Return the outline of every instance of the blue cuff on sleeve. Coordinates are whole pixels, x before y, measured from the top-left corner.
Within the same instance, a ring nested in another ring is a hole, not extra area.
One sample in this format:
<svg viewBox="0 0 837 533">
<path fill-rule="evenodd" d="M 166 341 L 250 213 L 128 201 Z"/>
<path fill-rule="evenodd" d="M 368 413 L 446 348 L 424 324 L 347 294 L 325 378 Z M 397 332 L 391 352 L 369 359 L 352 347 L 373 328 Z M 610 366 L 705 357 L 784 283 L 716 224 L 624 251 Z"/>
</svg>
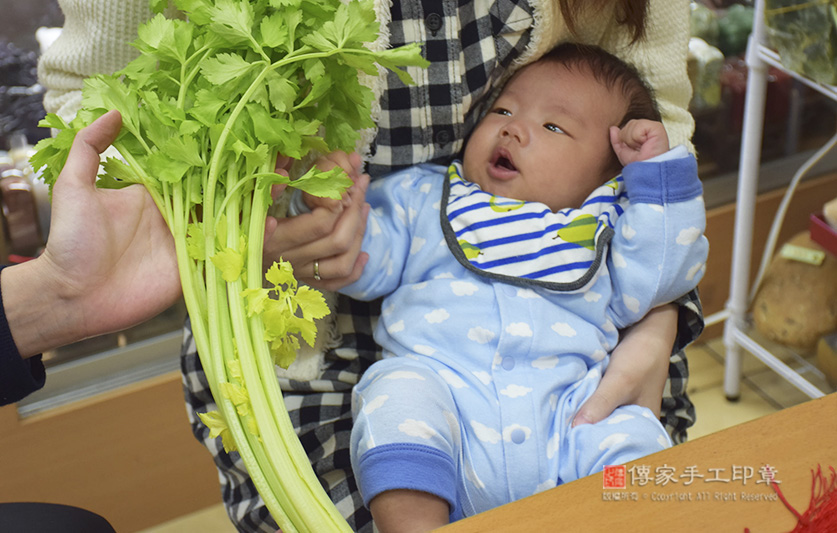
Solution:
<svg viewBox="0 0 837 533">
<path fill-rule="evenodd" d="M 690 153 L 687 148 L 683 145 L 679 145 L 662 154 L 646 160 L 648 162 L 661 162 L 675 159 L 679 158 L 688 157 Z"/>
<path fill-rule="evenodd" d="M 20 354 L 14 342 L 5 313 L 2 300 L 2 295 L 0 291 L 0 406 L 15 403 L 33 392 L 42 388 L 45 382 L 45 371 L 41 355 L 36 356 L 25 359 L 21 358 Z M 0 266 L 0 270 L 5 267 Z"/>
<path fill-rule="evenodd" d="M 698 176 L 696 159 L 691 154 L 685 157 L 656 162 L 646 161 L 631 163 L 624 168 L 622 173 L 628 196 L 633 203 L 650 203 L 660 205 L 690 200 L 702 195 L 702 185 Z"/>
<path fill-rule="evenodd" d="M 373 498 L 384 491 L 402 489 L 415 490 L 429 493 L 448 501 L 452 515 L 456 514 L 456 468 L 452 458 L 438 449 L 420 444 L 399 443 L 377 446 L 364 453 L 359 461 L 356 477 L 366 507 Z"/>
</svg>

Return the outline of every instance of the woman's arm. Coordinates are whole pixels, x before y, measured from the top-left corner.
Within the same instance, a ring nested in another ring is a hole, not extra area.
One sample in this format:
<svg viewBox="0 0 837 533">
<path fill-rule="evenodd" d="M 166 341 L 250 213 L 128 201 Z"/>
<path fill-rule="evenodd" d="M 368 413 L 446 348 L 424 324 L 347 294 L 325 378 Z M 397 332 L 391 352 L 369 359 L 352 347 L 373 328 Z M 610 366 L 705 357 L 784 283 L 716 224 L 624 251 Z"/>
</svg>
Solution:
<svg viewBox="0 0 837 533">
<path fill-rule="evenodd" d="M 610 415 L 617 407 L 628 404 L 636 404 L 651 409 L 657 417 L 660 413 L 662 397 L 668 375 L 669 362 L 677 331 L 678 306 L 673 303 L 657 308 L 649 312 L 644 319 L 627 330 L 612 353 L 610 362 L 596 391 L 584 404 L 576 415 L 573 425 L 598 422 Z"/>
</svg>

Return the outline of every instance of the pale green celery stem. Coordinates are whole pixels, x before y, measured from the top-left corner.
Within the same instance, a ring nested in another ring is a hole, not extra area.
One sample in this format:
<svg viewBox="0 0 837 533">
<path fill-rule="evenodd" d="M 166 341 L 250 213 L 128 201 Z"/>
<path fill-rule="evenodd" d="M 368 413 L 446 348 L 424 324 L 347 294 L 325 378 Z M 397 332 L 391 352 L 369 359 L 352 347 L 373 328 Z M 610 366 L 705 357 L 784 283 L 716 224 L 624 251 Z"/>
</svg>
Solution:
<svg viewBox="0 0 837 533">
<path fill-rule="evenodd" d="M 189 199 L 183 197 L 182 184 L 175 184 L 169 193 L 169 184 L 161 183 L 162 196 L 153 185 L 157 181 L 149 177 L 127 149 L 116 143 L 116 147 L 125 160 L 138 174 L 167 223 L 175 242 L 177 261 L 185 302 L 189 313 L 196 346 L 207 349 L 210 345 L 207 335 L 208 318 L 201 311 L 207 308 L 206 288 L 201 281 L 200 263 L 194 264 L 188 254 L 186 246 L 186 230 L 187 218 L 191 212 Z M 204 364 L 209 383 L 214 384 L 215 380 L 211 378 L 213 370 Z M 217 392 L 213 390 L 213 395 Z"/>
<path fill-rule="evenodd" d="M 251 44 L 255 47 L 256 51 L 260 54 L 265 61 L 269 63 L 270 59 L 268 55 L 264 52 L 263 47 L 258 43 L 252 35 L 248 35 L 249 40 Z"/>
<path fill-rule="evenodd" d="M 255 358 L 261 378 L 261 382 L 252 387 L 248 382 L 248 391 L 259 389 L 260 395 L 266 395 L 266 407 L 278 429 L 278 443 L 266 442 L 269 450 L 283 450 L 289 459 L 291 466 L 280 472 L 295 472 L 296 475 L 282 475 L 282 483 L 288 485 L 288 492 L 292 495 L 304 495 L 303 503 L 306 519 L 304 523 L 309 531 L 352 531 L 328 496 L 310 466 L 310 461 L 296 434 L 287 412 L 275 372 L 275 366 L 264 337 L 264 325 L 259 315 L 252 315 L 249 320 Z M 266 218 L 266 200 L 270 195 L 270 181 L 257 182 L 253 196 L 246 264 L 247 288 L 257 289 L 262 287 L 264 224 L 259 222 Z M 312 498 L 319 504 L 316 508 L 311 508 Z"/>
<path fill-rule="evenodd" d="M 226 294 L 227 288 L 225 282 L 217 276 L 218 270 L 211 261 L 206 261 L 208 314 L 209 344 L 202 346 L 196 336 L 198 352 L 209 382 L 212 394 L 232 436 L 241 457 L 250 472 L 250 477 L 269 508 L 277 508 L 278 504 L 269 491 L 269 484 L 263 472 L 253 466 L 264 460 L 257 437 L 250 436 L 244 429 L 236 408 L 229 399 L 224 397 L 219 388 L 220 382 L 229 382 L 227 360 L 234 360 L 236 356 L 229 313 L 219 311 L 228 308 Z M 204 218 L 214 218 L 218 213 L 204 211 Z M 214 247 L 207 249 L 207 254 L 212 254 Z"/>
<path fill-rule="evenodd" d="M 199 50 L 196 50 L 185 62 L 181 64 L 181 78 L 183 78 L 180 84 L 180 88 L 178 94 L 178 98 L 177 102 L 178 106 L 182 108 L 186 93 L 186 90 L 200 69 L 200 64 L 203 59 L 205 59 L 210 50 L 207 46 L 205 46 Z M 186 64 L 203 51 L 203 57 L 200 58 L 192 69 L 189 74 L 184 76 Z"/>
<path fill-rule="evenodd" d="M 241 208 L 241 213 L 239 229 L 244 232 L 245 242 L 249 239 L 249 234 L 250 218 L 252 209 L 254 182 L 248 179 L 241 197 L 246 199 Z M 261 234 L 263 240 L 264 230 L 264 222 L 263 220 Z M 247 255 L 244 255 L 244 259 L 246 260 Z M 242 251 L 243 255 L 246 252 Z"/>
<path fill-rule="evenodd" d="M 171 215 L 172 217 L 171 207 L 157 191 L 154 185 L 158 180 L 151 178 L 145 173 L 141 165 L 140 166 L 129 151 L 122 144 L 118 142 L 113 145 L 126 161 L 128 165 L 132 167 L 137 173 L 142 181 L 142 185 L 146 188 L 160 211 L 164 217 L 171 231 Z"/>
<path fill-rule="evenodd" d="M 224 199 L 219 208 L 219 212 L 225 212 L 226 206 L 227 204 L 234 195 L 240 196 L 244 196 L 247 194 L 246 187 L 262 174 L 258 174 L 244 177 L 238 180 L 233 187 L 227 189 Z M 242 221 L 242 227 L 247 225 Z M 275 175 L 275 172 L 270 174 Z"/>
<path fill-rule="evenodd" d="M 245 435 L 258 455 L 264 458 L 257 464 L 247 464 L 248 472 L 252 475 L 257 472 L 259 476 L 265 475 L 265 485 L 258 488 L 272 515 L 283 531 L 290 531 L 303 522 L 301 511 L 305 506 L 305 494 L 294 490 L 282 491 L 283 480 L 277 478 L 276 473 L 289 472 L 291 467 L 283 456 L 282 449 L 274 446 L 276 429 L 262 389 L 259 385 L 260 379 L 257 368 L 254 364 L 253 347 L 246 321 L 246 312 L 242 295 L 243 285 L 241 277 L 226 284 L 229 314 L 233 336 L 242 372 L 243 385 L 247 392 L 251 403 L 250 415 L 255 417 L 260 436 L 256 438 L 245 428 Z M 241 211 L 241 196 L 233 195 L 227 205 L 226 212 L 227 222 L 227 247 L 235 249 L 239 248 L 240 227 L 237 222 Z M 236 179 L 238 168 L 234 163 L 228 169 L 227 184 Z M 227 361 L 234 359 L 234 355 L 225 350 L 225 357 Z M 294 503 L 294 496 L 298 497 Z"/>
<path fill-rule="evenodd" d="M 173 218 L 172 234 L 182 236 L 175 239 L 177 261 L 185 303 L 190 317 L 192 332 L 199 354 L 202 349 L 208 349 L 209 345 L 206 317 L 201 310 L 205 308 L 201 304 L 206 301 L 205 293 L 206 289 L 199 280 L 199 266 L 188 254 L 185 237 L 189 211 L 186 207 L 188 201 L 184 202 L 182 187 L 174 187 L 172 197 L 174 205 L 178 208 Z M 212 368 L 205 368 L 205 372 L 210 383 L 214 383 Z"/>
<path fill-rule="evenodd" d="M 191 265 L 191 282 L 200 289 L 197 294 L 198 298 L 194 312 L 200 312 L 200 319 L 206 328 L 207 321 L 205 312 L 207 302 L 204 272 L 205 265 L 203 259 L 196 259 Z M 188 173 L 186 180 L 186 186 L 182 206 L 184 233 L 188 228 L 190 221 L 198 226 L 199 222 L 196 212 L 194 208 L 195 204 L 191 198 L 192 185 L 194 180 L 198 179 L 194 171 Z M 205 173 L 205 169 L 201 169 L 200 178 Z M 193 314 L 190 314 L 190 320 L 194 320 Z"/>
<path fill-rule="evenodd" d="M 213 395 L 241 456 L 247 466 L 266 462 L 263 451 L 254 452 L 251 448 L 253 441 L 260 446 L 256 437 L 248 438 L 248 432 L 244 431 L 234 405 L 222 395 L 218 387 L 222 375 L 227 382 L 224 353 L 234 356 L 229 316 L 218 312 L 225 302 L 225 285 L 218 279 L 217 270 L 211 261 L 205 261 L 207 286 L 202 299 L 199 268 L 202 262 L 193 263 L 186 248 L 186 230 L 187 218 L 191 212 L 187 198 L 184 202 L 182 185 L 171 187 L 174 206 L 150 186 L 151 181 L 127 150 L 120 150 L 126 161 L 139 171 L 144 184 L 164 216 L 174 237 L 179 271 L 186 304 L 190 314 L 196 346 Z M 251 478 L 274 516 L 283 516 L 278 503 L 268 492 L 270 485 L 265 476 L 258 468 L 251 468 Z M 207 254 L 214 252 L 214 245 L 207 248 Z M 191 271 L 190 266 L 195 266 L 195 272 Z M 208 310 L 205 316 L 201 309 Z M 164 192 L 169 187 L 163 186 Z M 271 482 L 277 483 L 274 477 Z M 207 328 L 211 334 L 207 335 Z"/>
<path fill-rule="evenodd" d="M 215 218 L 216 214 L 215 198 L 222 155 L 226 150 L 226 141 L 233 125 L 256 90 L 263 82 L 268 72 L 292 61 L 287 55 L 283 60 L 271 65 L 266 66 L 243 95 L 231 112 L 216 144 L 209 166 L 208 176 L 204 184 L 203 220 L 204 226 L 205 247 L 207 255 L 211 256 L 215 248 Z M 207 310 L 210 327 L 210 341 L 213 346 L 220 346 L 219 331 L 211 326 L 218 322 L 217 314 L 219 311 L 217 294 L 212 290 L 208 290 Z M 207 262 L 206 275 L 207 287 L 214 287 L 218 282 L 218 270 L 212 266 L 211 262 Z M 307 54 L 295 59 L 314 57 L 324 57 L 324 54 Z"/>
<path fill-rule="evenodd" d="M 215 210 L 215 198 L 220 163 L 222 155 L 225 151 L 226 140 L 232 127 L 257 88 L 260 87 L 269 71 L 293 62 L 313 58 L 326 57 L 340 52 L 340 49 L 334 51 L 303 54 L 293 57 L 289 54 L 284 59 L 264 68 L 241 98 L 231 113 L 216 145 L 209 167 L 208 177 L 204 190 L 204 230 L 207 254 L 212 254 L 215 248 L 215 218 L 218 214 Z M 222 350 L 221 330 L 222 320 L 219 314 L 222 298 L 219 293 L 220 283 L 218 269 L 208 260 L 206 269 L 207 289 L 207 303 L 210 349 L 212 361 L 205 361 L 204 368 L 209 363 L 213 365 L 217 378 L 226 374 L 222 352 L 216 357 L 216 350 Z M 285 410 L 284 418 L 290 428 L 289 434 L 294 436 L 288 449 L 293 451 L 294 460 L 297 465 L 306 465 L 304 477 L 314 477 L 309 461 L 296 437 Z M 222 411 L 237 443 L 248 437 L 242 433 L 240 424 L 233 424 L 234 415 L 229 412 L 230 401 L 221 399 L 220 404 L 224 406 Z M 258 281 L 254 287 L 261 287 L 262 241 L 255 246 L 249 246 L 251 254 L 256 247 L 259 256 L 257 261 L 248 260 L 248 268 L 259 268 Z M 260 203 L 251 215 L 251 226 L 257 218 L 264 220 L 265 214 Z M 260 487 L 263 480 L 257 468 L 251 475 L 260 493 L 265 487 Z M 246 453 L 242 449 L 242 458 L 251 465 L 255 460 L 251 453 Z M 266 351 L 266 345 L 263 340 L 256 343 L 257 349 Z M 275 388 L 279 387 L 274 374 L 266 383 L 273 383 Z M 251 321 L 251 330 L 258 330 L 258 335 L 263 336 L 263 329 L 255 328 Z M 263 221 L 262 231 L 250 232 L 251 242 L 254 234 L 263 234 Z M 270 497 L 269 492 L 262 495 L 266 502 Z M 213 391 L 216 401 L 221 397 Z M 227 346 L 232 357 L 232 346 Z M 323 493 L 322 488 L 317 480 L 316 484 Z M 343 520 L 344 528 L 348 527 Z M 281 398 L 281 390 L 277 396 Z M 325 499 L 331 504 L 326 495 Z M 271 372 L 273 367 L 271 359 Z M 204 355 L 200 357 L 204 361 Z M 280 405 L 284 408 L 284 402 Z"/>
<path fill-rule="evenodd" d="M 245 465 L 253 483 L 272 515 L 278 520 L 285 518 L 282 508 L 271 491 L 271 483 L 277 483 L 274 477 L 268 482 L 268 477 L 274 472 L 261 470 L 258 465 L 267 463 L 260 437 L 251 434 L 244 426 L 246 422 L 241 418 L 234 404 L 219 391 L 213 391 L 213 396 L 231 433 L 238 452 Z M 209 357 L 219 380 L 215 382 L 216 386 L 222 381 L 231 382 L 227 373 L 228 369 L 227 363 L 236 359 L 234 342 L 241 340 L 234 337 L 229 313 L 223 312 L 218 314 L 219 321 L 216 325 L 220 332 L 223 346 L 216 350 L 210 350 Z M 217 292 L 218 300 L 224 304 L 231 303 L 226 300 L 227 286 L 222 280 L 213 290 Z M 290 533 L 294 532 L 294 528 L 285 528 Z M 208 264 L 212 270 L 216 267 L 209 262 Z M 240 300 L 239 296 L 232 301 Z M 205 353 L 199 350 L 199 354 Z"/>
</svg>

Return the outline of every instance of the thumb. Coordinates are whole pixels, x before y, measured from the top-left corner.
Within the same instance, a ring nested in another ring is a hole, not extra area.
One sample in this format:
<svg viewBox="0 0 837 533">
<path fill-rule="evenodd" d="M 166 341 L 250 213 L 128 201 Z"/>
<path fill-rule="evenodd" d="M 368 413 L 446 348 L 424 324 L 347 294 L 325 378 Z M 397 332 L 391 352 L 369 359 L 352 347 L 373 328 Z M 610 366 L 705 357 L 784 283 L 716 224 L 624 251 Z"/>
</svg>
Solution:
<svg viewBox="0 0 837 533">
<path fill-rule="evenodd" d="M 602 380 L 596 390 L 581 407 L 573 420 L 572 427 L 582 424 L 595 424 L 607 418 L 618 407 L 624 403 L 617 393 L 617 390 L 611 390 L 608 380 Z"/>
<path fill-rule="evenodd" d="M 99 155 L 114 141 L 120 130 L 122 122 L 120 113 L 116 110 L 111 110 L 83 129 L 77 134 L 70 151 L 66 162 L 59 177 L 64 177 L 76 183 L 88 182 L 93 183 L 96 177 L 100 160 Z"/>
</svg>

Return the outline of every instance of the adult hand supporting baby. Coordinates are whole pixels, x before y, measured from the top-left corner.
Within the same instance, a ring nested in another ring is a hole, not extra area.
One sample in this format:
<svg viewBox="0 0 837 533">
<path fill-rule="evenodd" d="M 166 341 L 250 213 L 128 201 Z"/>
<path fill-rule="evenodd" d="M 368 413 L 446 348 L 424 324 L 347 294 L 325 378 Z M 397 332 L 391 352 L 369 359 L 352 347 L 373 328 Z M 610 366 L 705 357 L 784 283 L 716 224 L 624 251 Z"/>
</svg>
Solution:
<svg viewBox="0 0 837 533">
<path fill-rule="evenodd" d="M 618 406 L 634 404 L 649 408 L 659 418 L 663 393 L 668 375 L 669 362 L 677 331 L 678 307 L 674 304 L 669 304 L 653 310 L 642 320 L 626 331 L 612 353 L 610 362 L 596 391 L 582 406 L 573 421 L 573 426 L 586 423 L 596 423 L 608 417 Z"/>
<path fill-rule="evenodd" d="M 305 202 L 312 210 L 294 217 L 280 219 L 268 217 L 265 236 L 265 262 L 271 263 L 281 257 L 292 264 L 297 279 L 319 289 L 332 291 L 347 286 L 359 278 L 368 259 L 368 255 L 360 251 L 369 208 L 365 201 L 366 190 L 369 184 L 369 176 L 359 171 L 362 164 L 359 155 L 336 152 L 317 161 L 317 166 L 325 171 L 338 165 L 345 169 L 354 183 L 342 200 L 333 200 L 304 195 Z M 320 279 L 315 279 L 314 263 Z"/>
</svg>

